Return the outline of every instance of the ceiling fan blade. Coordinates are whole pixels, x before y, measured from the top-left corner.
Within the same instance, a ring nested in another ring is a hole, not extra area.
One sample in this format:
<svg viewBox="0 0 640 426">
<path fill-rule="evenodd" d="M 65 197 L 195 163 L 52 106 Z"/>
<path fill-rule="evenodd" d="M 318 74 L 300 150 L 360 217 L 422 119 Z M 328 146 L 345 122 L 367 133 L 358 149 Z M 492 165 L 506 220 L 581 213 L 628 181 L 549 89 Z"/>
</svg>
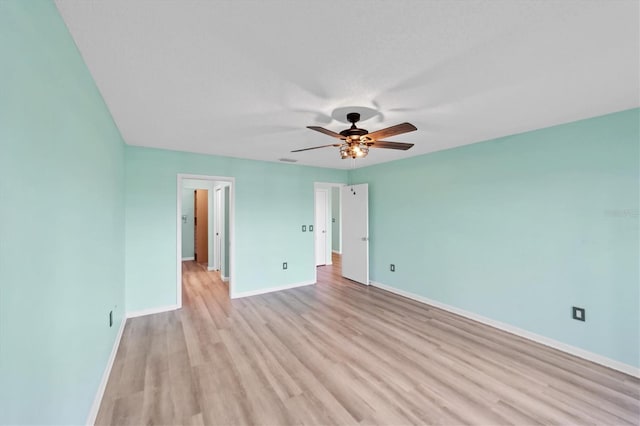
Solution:
<svg viewBox="0 0 640 426">
<path fill-rule="evenodd" d="M 292 151 L 290 152 L 299 152 L 304 151 L 317 149 L 327 147 L 337 147 L 341 145 L 339 144 L 330 144 L 328 145 L 319 146 L 308 148 L 300 149 Z"/>
<path fill-rule="evenodd" d="M 406 133 L 417 130 L 415 126 L 407 122 L 400 124 L 383 129 L 367 134 L 366 136 L 374 140 L 384 139 L 384 138 Z"/>
<path fill-rule="evenodd" d="M 337 133 L 319 126 L 307 126 L 307 128 L 311 129 L 330 136 L 340 139 L 344 139 L 344 136 L 341 135 Z"/>
<path fill-rule="evenodd" d="M 374 141 L 366 144 L 370 146 L 370 147 L 375 148 L 382 148 L 402 150 L 407 150 L 414 146 L 414 144 L 408 143 L 402 143 L 386 141 Z"/>
</svg>

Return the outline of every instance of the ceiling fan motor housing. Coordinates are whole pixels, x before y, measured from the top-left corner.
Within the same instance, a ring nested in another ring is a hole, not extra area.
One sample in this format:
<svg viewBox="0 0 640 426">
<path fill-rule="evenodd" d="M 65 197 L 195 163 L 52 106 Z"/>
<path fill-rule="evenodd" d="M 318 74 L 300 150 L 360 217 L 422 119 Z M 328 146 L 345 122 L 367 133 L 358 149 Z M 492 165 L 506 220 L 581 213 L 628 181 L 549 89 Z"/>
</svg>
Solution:
<svg viewBox="0 0 640 426">
<path fill-rule="evenodd" d="M 349 128 L 351 129 L 346 129 L 340 132 L 340 135 L 348 137 L 351 136 L 357 136 L 357 140 L 361 136 L 368 134 L 368 131 L 364 129 L 356 128 Z"/>
<path fill-rule="evenodd" d="M 359 141 L 361 136 L 368 134 L 368 130 L 357 128 L 355 123 L 359 121 L 360 117 L 359 113 L 352 112 L 347 114 L 348 121 L 352 123 L 351 127 L 340 132 L 340 135 L 344 136 L 347 142 Z"/>
</svg>

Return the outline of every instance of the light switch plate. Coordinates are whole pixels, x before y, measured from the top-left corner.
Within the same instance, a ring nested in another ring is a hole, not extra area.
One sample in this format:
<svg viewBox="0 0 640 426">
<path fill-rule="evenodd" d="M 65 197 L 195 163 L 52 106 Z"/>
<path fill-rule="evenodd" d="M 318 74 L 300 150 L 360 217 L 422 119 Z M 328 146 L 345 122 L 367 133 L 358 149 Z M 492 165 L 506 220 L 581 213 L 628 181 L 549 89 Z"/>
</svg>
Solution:
<svg viewBox="0 0 640 426">
<path fill-rule="evenodd" d="M 307 231 L 306 226 L 307 225 L 302 225 L 302 232 L 306 232 Z"/>
<path fill-rule="evenodd" d="M 309 232 L 313 232 L 313 225 L 309 225 Z"/>
</svg>

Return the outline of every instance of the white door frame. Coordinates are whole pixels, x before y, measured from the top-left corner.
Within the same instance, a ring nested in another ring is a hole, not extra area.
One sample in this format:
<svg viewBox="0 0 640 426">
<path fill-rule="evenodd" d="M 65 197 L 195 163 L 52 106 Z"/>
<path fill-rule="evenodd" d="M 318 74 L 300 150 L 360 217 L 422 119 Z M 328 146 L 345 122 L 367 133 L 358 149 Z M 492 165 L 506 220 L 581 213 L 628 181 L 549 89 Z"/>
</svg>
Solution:
<svg viewBox="0 0 640 426">
<path fill-rule="evenodd" d="M 314 182 L 314 189 L 313 193 L 314 201 L 314 219 L 313 223 L 315 224 L 315 193 L 317 189 L 330 189 L 334 187 L 341 188 L 348 185 L 345 183 L 321 182 Z M 328 196 L 327 209 L 328 207 L 329 211 L 327 215 L 328 225 L 328 230 L 331 229 L 331 223 L 330 218 L 332 217 L 331 212 L 331 207 L 332 203 L 331 198 L 331 193 L 329 191 Z M 342 223 L 342 198 L 341 191 L 339 191 L 340 201 L 340 223 Z M 317 282 L 317 268 L 318 267 L 314 266 L 314 282 Z M 314 257 L 314 265 L 315 263 L 315 235 L 314 237 L 313 251 Z M 341 227 L 339 238 L 342 246 L 342 229 Z M 331 256 L 327 265 L 331 265 L 332 263 Z M 332 253 L 331 246 L 329 252 Z"/>
<path fill-rule="evenodd" d="M 330 219 L 331 201 L 329 197 L 330 195 L 330 188 L 314 188 L 314 229 L 314 252 L 316 266 L 332 265 L 332 260 L 330 256 L 327 252 L 330 248 L 331 244 L 331 236 L 327 231 L 330 224 Z M 318 209 L 317 199 L 318 193 L 324 193 L 324 225 L 325 231 L 323 236 L 320 235 L 320 229 L 318 229 Z M 324 263 L 318 264 L 318 241 L 321 241 L 320 238 L 324 238 L 324 255 L 323 253 Z"/>
<path fill-rule="evenodd" d="M 221 253 L 222 233 L 223 235 L 222 226 L 222 214 L 223 216 L 222 207 L 224 191 L 224 186 L 218 185 L 214 187 L 214 230 L 213 234 L 214 240 L 214 255 L 213 269 L 216 270 L 221 271 L 221 266 L 222 258 Z M 216 239 L 218 244 L 216 246 Z"/>
<path fill-rule="evenodd" d="M 342 254 L 342 192 L 340 189 L 341 186 L 346 186 L 346 184 L 343 185 L 339 185 L 333 186 L 339 190 L 337 191 L 339 204 L 338 215 L 340 227 L 338 234 L 338 240 L 340 248 L 340 252 L 337 252 L 337 254 Z M 333 209 L 333 200 L 332 198 L 330 204 Z M 330 224 L 333 229 L 333 223 L 332 220 Z M 331 248 L 331 253 L 334 253 L 332 246 Z M 332 231 L 332 243 L 333 241 L 333 230 Z M 333 217 L 332 213 L 330 216 Z"/>
<path fill-rule="evenodd" d="M 229 286 L 229 292 L 230 298 L 234 298 L 235 254 L 235 177 L 183 174 L 179 173 L 177 176 L 177 211 L 176 215 L 177 221 L 177 238 L 176 242 L 177 264 L 177 269 L 176 304 L 178 308 L 182 308 L 182 216 L 182 188 L 184 179 L 195 179 L 211 181 L 228 182 L 229 186 L 229 254 L 228 252 L 230 269 Z"/>
</svg>

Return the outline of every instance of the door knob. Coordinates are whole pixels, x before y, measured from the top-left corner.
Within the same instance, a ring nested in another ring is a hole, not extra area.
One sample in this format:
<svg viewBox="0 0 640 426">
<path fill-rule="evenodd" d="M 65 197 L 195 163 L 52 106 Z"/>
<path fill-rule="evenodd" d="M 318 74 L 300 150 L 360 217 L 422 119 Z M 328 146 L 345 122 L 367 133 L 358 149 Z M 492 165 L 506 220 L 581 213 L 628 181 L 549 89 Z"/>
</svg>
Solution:
<svg viewBox="0 0 640 426">
<path fill-rule="evenodd" d="M 368 238 L 366 237 L 362 237 L 361 240 L 364 241 L 368 241 Z"/>
</svg>

